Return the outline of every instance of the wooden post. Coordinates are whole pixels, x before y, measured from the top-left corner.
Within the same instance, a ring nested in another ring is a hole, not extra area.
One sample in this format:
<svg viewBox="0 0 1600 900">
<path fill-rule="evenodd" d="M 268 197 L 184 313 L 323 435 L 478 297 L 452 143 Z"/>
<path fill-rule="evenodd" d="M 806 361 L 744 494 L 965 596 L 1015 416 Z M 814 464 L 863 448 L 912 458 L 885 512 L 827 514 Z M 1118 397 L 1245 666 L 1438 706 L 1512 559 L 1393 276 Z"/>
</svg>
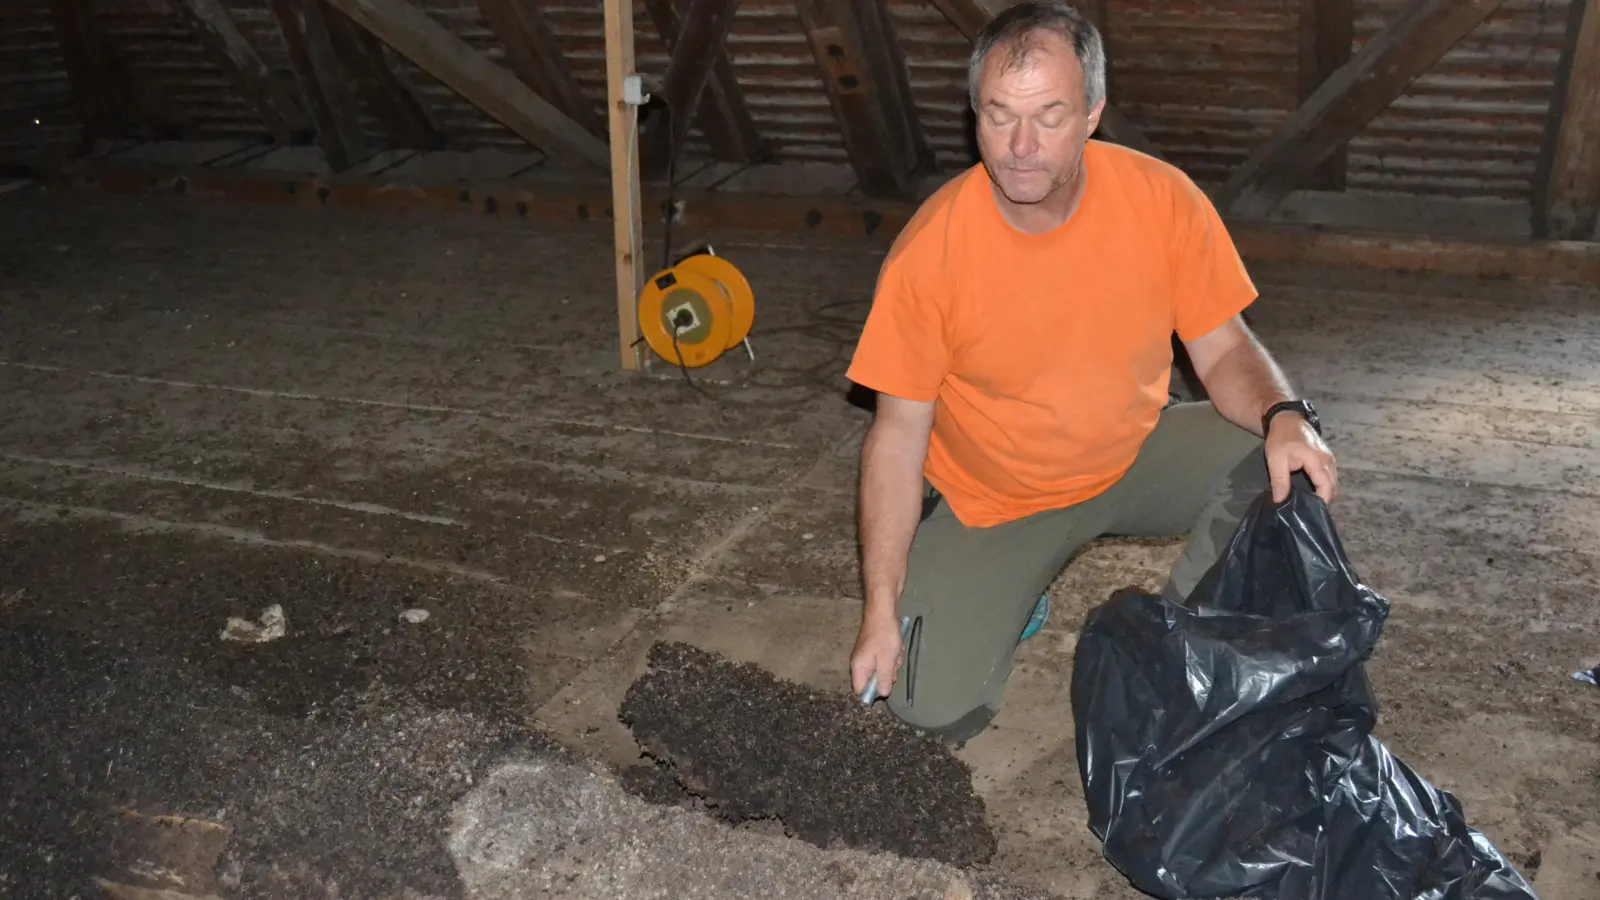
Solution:
<svg viewBox="0 0 1600 900">
<path fill-rule="evenodd" d="M 1298 99 L 1301 104 L 1309 99 L 1329 76 L 1348 63 L 1353 51 L 1354 17 L 1354 0 L 1301 0 L 1299 27 Z M 1345 191 L 1348 163 L 1348 146 L 1342 143 L 1313 172 L 1307 186 L 1318 190 Z"/>
<path fill-rule="evenodd" d="M 624 81 L 635 72 L 635 49 L 632 0 L 604 0 L 605 41 L 607 65 L 609 135 L 620 359 L 623 370 L 636 371 L 643 367 L 638 345 L 637 300 L 643 285 L 643 272 L 640 267 L 643 250 L 637 109 L 624 99 Z"/>
<path fill-rule="evenodd" d="M 1569 32 L 1558 72 L 1547 128 L 1533 190 L 1533 237 L 1586 241 L 1600 240 L 1600 0 L 1574 0 L 1569 12 Z"/>
</svg>

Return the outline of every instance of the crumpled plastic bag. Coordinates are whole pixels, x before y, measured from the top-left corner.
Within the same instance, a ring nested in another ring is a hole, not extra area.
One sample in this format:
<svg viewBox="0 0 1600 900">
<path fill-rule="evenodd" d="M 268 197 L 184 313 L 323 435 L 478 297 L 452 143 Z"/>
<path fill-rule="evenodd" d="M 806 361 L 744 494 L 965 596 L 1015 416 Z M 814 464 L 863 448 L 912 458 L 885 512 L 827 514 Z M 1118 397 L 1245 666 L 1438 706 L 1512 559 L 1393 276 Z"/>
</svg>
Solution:
<svg viewBox="0 0 1600 900">
<path fill-rule="evenodd" d="M 1078 643 L 1071 686 L 1079 763 L 1092 831 L 1103 843 L 1103 855 L 1140 890 L 1161 898 L 1237 897 L 1252 900 L 1538 900 L 1532 888 L 1488 839 L 1467 824 L 1461 804 L 1394 757 L 1373 734 L 1377 707 L 1362 664 L 1378 640 L 1390 605 L 1359 579 L 1346 558 L 1324 503 L 1305 487 L 1302 475 L 1282 505 L 1265 494 L 1255 502 L 1220 559 L 1183 605 L 1134 590 L 1121 591 L 1088 614 Z"/>
</svg>

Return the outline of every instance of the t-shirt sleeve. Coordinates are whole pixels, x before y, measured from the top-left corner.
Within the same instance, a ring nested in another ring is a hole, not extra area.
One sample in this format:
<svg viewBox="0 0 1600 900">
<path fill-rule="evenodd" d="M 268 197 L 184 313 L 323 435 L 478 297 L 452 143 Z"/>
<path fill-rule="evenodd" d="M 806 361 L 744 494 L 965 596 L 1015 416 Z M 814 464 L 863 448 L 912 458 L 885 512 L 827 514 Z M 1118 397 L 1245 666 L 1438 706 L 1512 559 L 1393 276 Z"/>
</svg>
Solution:
<svg viewBox="0 0 1600 900">
<path fill-rule="evenodd" d="M 950 360 L 945 331 L 946 298 L 926 285 L 940 283 L 940 279 L 919 271 L 915 263 L 904 254 L 892 254 L 881 271 L 870 310 L 847 373 L 849 380 L 880 393 L 913 401 L 933 402 L 949 369 Z"/>
<path fill-rule="evenodd" d="M 1201 337 L 1247 308 L 1258 297 L 1258 292 L 1220 216 L 1207 196 L 1187 177 L 1180 177 L 1174 191 L 1173 275 L 1175 328 L 1180 338 L 1186 341 Z"/>
</svg>

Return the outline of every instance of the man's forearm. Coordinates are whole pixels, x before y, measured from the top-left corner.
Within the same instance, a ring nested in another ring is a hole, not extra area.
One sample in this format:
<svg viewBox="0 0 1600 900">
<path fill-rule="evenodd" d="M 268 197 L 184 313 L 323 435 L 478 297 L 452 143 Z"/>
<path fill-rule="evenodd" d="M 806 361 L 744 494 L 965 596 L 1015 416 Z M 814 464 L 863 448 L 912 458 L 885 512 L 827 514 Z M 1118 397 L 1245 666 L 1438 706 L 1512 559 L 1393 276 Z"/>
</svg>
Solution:
<svg viewBox="0 0 1600 900">
<path fill-rule="evenodd" d="M 926 453 L 926 442 L 889 427 L 875 425 L 867 434 L 862 449 L 859 504 L 862 569 L 866 604 L 863 614 L 869 618 L 885 615 L 892 617 L 904 582 L 909 550 L 919 521 L 923 489 L 922 469 Z"/>
<path fill-rule="evenodd" d="M 1256 434 L 1261 436 L 1261 417 L 1272 404 L 1294 398 L 1293 389 L 1284 373 L 1264 347 L 1248 333 L 1200 376 L 1212 403 L 1224 418 Z"/>
</svg>

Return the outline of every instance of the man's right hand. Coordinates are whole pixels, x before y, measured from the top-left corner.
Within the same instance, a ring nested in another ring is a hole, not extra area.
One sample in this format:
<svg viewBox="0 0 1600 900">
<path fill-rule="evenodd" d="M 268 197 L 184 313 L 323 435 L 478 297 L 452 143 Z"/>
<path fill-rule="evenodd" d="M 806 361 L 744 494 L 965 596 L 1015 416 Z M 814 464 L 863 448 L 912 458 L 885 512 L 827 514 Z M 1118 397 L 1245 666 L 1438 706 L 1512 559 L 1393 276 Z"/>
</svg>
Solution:
<svg viewBox="0 0 1600 900">
<path fill-rule="evenodd" d="M 889 615 L 878 614 L 863 618 L 851 656 L 852 687 L 857 695 L 861 694 L 875 673 L 877 677 L 877 696 L 884 697 L 889 695 L 904 657 L 904 650 L 899 622 L 890 611 Z"/>
<path fill-rule="evenodd" d="M 851 676 L 856 695 L 860 694 L 875 673 L 878 677 L 877 692 L 880 697 L 890 694 L 903 654 L 896 604 L 905 584 L 908 555 L 920 518 L 924 492 L 923 470 L 934 414 L 933 402 L 915 402 L 880 394 L 873 422 L 862 445 L 859 508 L 863 585 L 865 603 L 857 643 L 850 656 Z"/>
</svg>

